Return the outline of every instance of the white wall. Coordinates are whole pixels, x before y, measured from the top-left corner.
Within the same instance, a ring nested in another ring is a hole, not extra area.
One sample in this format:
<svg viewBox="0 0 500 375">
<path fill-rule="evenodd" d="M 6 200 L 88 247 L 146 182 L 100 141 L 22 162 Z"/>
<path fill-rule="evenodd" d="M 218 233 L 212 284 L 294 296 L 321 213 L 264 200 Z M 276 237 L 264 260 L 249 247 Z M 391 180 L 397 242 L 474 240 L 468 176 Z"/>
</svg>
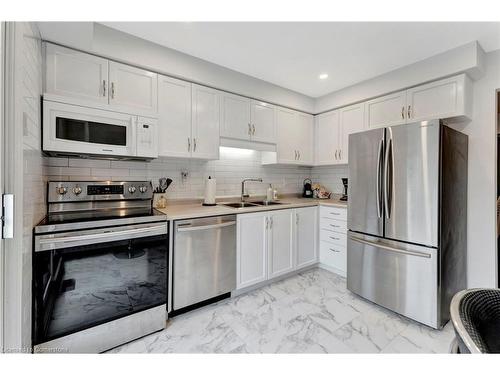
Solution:
<svg viewBox="0 0 500 375">
<path fill-rule="evenodd" d="M 32 231 L 33 227 L 45 216 L 45 187 L 41 148 L 41 113 L 40 98 L 42 91 L 42 53 L 40 36 L 35 23 L 17 22 L 7 24 L 8 66 L 8 116 L 6 127 L 6 192 L 15 192 L 15 216 L 14 239 L 6 241 L 5 271 L 6 275 L 5 300 L 5 320 L 9 323 L 4 326 L 5 330 L 5 351 L 28 351 L 31 344 Z"/>
<path fill-rule="evenodd" d="M 149 162 L 96 160 L 57 158 L 45 158 L 47 179 L 54 180 L 152 180 L 155 185 L 160 177 L 169 177 L 174 181 L 167 191 L 167 198 L 175 199 L 194 198 L 202 198 L 204 193 L 204 180 L 210 176 L 217 179 L 216 195 L 220 197 L 237 196 L 241 195 L 241 181 L 245 178 L 262 178 L 264 183 L 250 182 L 246 184 L 248 193 L 252 195 L 264 195 L 270 182 L 276 187 L 280 193 L 301 193 L 304 179 L 310 177 L 311 168 L 295 166 L 261 166 L 261 156 L 259 151 L 224 148 L 220 149 L 220 160 L 206 161 L 161 158 Z M 184 170 L 189 172 L 189 176 L 184 182 L 181 178 L 181 174 Z"/>
<path fill-rule="evenodd" d="M 485 65 L 485 75 L 479 80 L 474 82 L 473 109 L 473 119 L 470 123 L 455 126 L 469 136 L 468 193 L 468 287 L 497 287 L 496 225 L 496 118 L 496 90 L 500 88 L 500 49 L 486 54 Z"/>
<path fill-rule="evenodd" d="M 326 95 L 316 99 L 314 113 L 321 113 L 333 109 L 387 94 L 448 76 L 454 75 L 465 72 L 473 78 L 478 78 L 483 74 L 484 56 L 484 52 L 481 47 L 477 42 L 472 42 L 429 58 L 362 82 Z"/>
</svg>

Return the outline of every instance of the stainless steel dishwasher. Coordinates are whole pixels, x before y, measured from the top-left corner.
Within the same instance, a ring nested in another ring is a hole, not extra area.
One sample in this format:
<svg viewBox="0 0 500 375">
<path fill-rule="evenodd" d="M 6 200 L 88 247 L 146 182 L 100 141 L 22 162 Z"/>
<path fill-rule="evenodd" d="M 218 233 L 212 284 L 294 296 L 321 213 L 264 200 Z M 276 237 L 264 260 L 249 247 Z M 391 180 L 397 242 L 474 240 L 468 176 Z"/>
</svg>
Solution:
<svg viewBox="0 0 500 375">
<path fill-rule="evenodd" d="M 173 310 L 176 311 L 209 299 L 229 293 L 236 288 L 236 215 L 222 216 L 176 221 L 174 225 L 173 276 Z"/>
</svg>

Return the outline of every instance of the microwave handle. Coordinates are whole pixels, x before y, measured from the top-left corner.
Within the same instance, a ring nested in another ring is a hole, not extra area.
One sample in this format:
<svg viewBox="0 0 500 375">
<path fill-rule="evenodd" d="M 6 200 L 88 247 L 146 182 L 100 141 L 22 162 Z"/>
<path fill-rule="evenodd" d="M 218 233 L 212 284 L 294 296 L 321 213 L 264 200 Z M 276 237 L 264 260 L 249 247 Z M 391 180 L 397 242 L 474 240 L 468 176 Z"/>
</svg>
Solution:
<svg viewBox="0 0 500 375">
<path fill-rule="evenodd" d="M 51 235 L 40 238 L 36 240 L 35 252 L 87 245 L 105 242 L 109 242 L 149 236 L 162 235 L 168 233 L 167 225 L 165 224 L 124 230 L 110 231 L 109 228 L 103 230 L 103 232 L 84 235 L 76 235 L 72 234 L 67 236 L 55 237 L 55 238 Z"/>
</svg>

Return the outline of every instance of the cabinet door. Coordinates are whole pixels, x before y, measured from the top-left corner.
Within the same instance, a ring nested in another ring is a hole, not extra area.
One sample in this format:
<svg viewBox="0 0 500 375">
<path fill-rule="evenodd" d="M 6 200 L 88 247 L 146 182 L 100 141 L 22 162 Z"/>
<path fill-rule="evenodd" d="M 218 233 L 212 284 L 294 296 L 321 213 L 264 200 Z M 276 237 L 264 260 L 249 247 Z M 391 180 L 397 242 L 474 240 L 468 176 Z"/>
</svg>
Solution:
<svg viewBox="0 0 500 375">
<path fill-rule="evenodd" d="M 250 140 L 252 131 L 251 127 L 250 104 L 250 100 L 240 96 L 225 93 L 221 95 L 222 107 L 222 114 L 220 134 L 223 137 L 245 140 Z"/>
<path fill-rule="evenodd" d="M 96 102 L 108 104 L 108 60 L 92 55 L 48 43 L 46 43 L 46 51 L 45 92 L 56 95 L 75 98 L 87 101 Z"/>
<path fill-rule="evenodd" d="M 269 104 L 263 102 L 255 101 L 251 101 L 251 110 L 252 140 L 254 141 L 270 143 L 275 143 L 276 141 L 275 110 L 275 107 Z"/>
<path fill-rule="evenodd" d="M 298 126 L 297 135 L 298 133 L 297 140 L 298 162 L 302 165 L 312 165 L 314 157 L 313 154 L 314 130 L 314 119 L 312 115 L 301 113 L 297 113 L 297 128 Z"/>
<path fill-rule="evenodd" d="M 337 164 L 339 161 L 338 156 L 339 152 L 339 111 L 333 111 L 318 116 L 317 119 L 315 136 L 316 140 L 316 163 L 319 165 L 328 165 Z"/>
<path fill-rule="evenodd" d="M 220 133 L 220 92 L 210 88 L 193 84 L 192 87 L 192 132 L 193 136 L 192 153 L 192 158 L 207 159 L 218 159 L 219 155 Z"/>
<path fill-rule="evenodd" d="M 156 73 L 151 72 L 127 65 L 111 61 L 109 64 L 109 76 L 110 84 L 109 101 L 110 105 L 120 110 L 135 110 L 137 109 L 149 112 L 156 113 L 158 104 L 157 92 L 158 84 L 158 78 Z"/>
<path fill-rule="evenodd" d="M 467 90 L 468 82 L 468 78 L 464 75 L 453 77 L 424 85 L 407 90 L 407 122 L 411 122 L 460 116 L 466 114 L 465 102 L 464 98 Z"/>
<path fill-rule="evenodd" d="M 295 238 L 296 260 L 296 268 L 299 268 L 311 265 L 317 262 L 317 226 L 318 214 L 317 207 L 299 208 L 295 210 Z"/>
<path fill-rule="evenodd" d="M 291 272 L 294 268 L 292 225 L 293 210 L 287 209 L 289 210 L 280 210 L 269 213 L 268 246 L 268 278 L 270 279 L 286 273 Z"/>
<path fill-rule="evenodd" d="M 159 156 L 176 157 L 190 157 L 192 148 L 191 119 L 191 83 L 163 76 L 159 76 L 158 103 L 158 120 Z"/>
<path fill-rule="evenodd" d="M 277 107 L 276 110 L 277 144 L 277 159 L 278 163 L 291 164 L 298 164 L 297 156 L 298 144 L 297 139 L 299 139 L 299 130 L 297 124 L 297 113 L 294 111 L 279 107 Z"/>
<path fill-rule="evenodd" d="M 406 91 L 400 92 L 374 99 L 365 103 L 366 119 L 366 126 L 368 129 L 385 127 L 402 124 L 406 122 Z"/>
<path fill-rule="evenodd" d="M 237 288 L 241 289 L 266 280 L 267 278 L 267 234 L 266 223 L 267 213 L 256 213 L 254 214 L 248 214 L 238 215 L 237 220 Z"/>
<path fill-rule="evenodd" d="M 340 109 L 340 128 L 341 140 L 339 154 L 339 162 L 343 164 L 348 164 L 348 138 L 350 134 L 358 132 L 365 130 L 364 115 L 364 103 L 360 103 Z"/>
</svg>

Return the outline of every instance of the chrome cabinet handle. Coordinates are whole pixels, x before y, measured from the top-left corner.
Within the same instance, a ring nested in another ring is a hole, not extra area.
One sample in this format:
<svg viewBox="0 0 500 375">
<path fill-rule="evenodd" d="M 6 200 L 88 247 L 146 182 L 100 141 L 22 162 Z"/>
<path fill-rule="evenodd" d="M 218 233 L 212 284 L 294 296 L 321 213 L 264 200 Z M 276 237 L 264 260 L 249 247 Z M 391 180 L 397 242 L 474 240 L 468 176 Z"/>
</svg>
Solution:
<svg viewBox="0 0 500 375">
<path fill-rule="evenodd" d="M 115 86 L 114 82 L 111 82 L 111 98 L 114 99 L 115 93 Z"/>
<path fill-rule="evenodd" d="M 296 161 L 297 159 L 297 150 L 294 150 L 295 158 Z"/>
<path fill-rule="evenodd" d="M 302 159 L 301 158 L 301 154 L 300 151 L 296 151 L 298 152 L 298 160 Z"/>
<path fill-rule="evenodd" d="M 339 160 L 342 160 L 342 155 L 341 157 L 342 153 L 341 155 L 342 150 L 340 148 L 339 153 Z"/>
<path fill-rule="evenodd" d="M 197 145 L 197 141 L 195 137 L 193 140 L 193 152 L 196 152 Z"/>
<path fill-rule="evenodd" d="M 381 184 L 381 169 L 382 163 L 383 147 L 384 141 L 380 140 L 379 144 L 377 161 L 377 165 L 376 188 L 376 200 L 377 214 L 378 218 L 382 218 L 382 208 L 381 199 L 382 199 L 380 186 Z"/>
<path fill-rule="evenodd" d="M 340 240 L 339 238 L 331 236 L 329 236 L 330 239 L 337 240 L 337 241 Z"/>
<path fill-rule="evenodd" d="M 255 135 L 256 129 L 255 131 L 255 126 L 253 123 L 252 128 L 252 135 Z"/>
<path fill-rule="evenodd" d="M 339 225 L 329 224 L 330 226 L 336 228 L 340 228 L 340 226 Z"/>
<path fill-rule="evenodd" d="M 403 105 L 401 112 L 402 119 L 405 119 L 404 111 L 405 107 Z"/>
<path fill-rule="evenodd" d="M 269 229 L 269 218 L 268 217 L 264 218 L 266 219 L 266 230 Z"/>
<path fill-rule="evenodd" d="M 188 142 L 188 152 L 192 151 L 191 150 L 191 144 L 190 137 L 187 138 Z"/>
<path fill-rule="evenodd" d="M 338 152 L 338 150 L 335 150 L 335 160 L 338 160 L 337 154 Z"/>
<path fill-rule="evenodd" d="M 407 115 L 408 119 L 412 118 L 411 117 L 411 105 L 408 106 Z"/>
<path fill-rule="evenodd" d="M 329 250 L 331 250 L 333 252 L 340 252 L 340 250 L 332 249 L 334 248 L 329 248 Z"/>
<path fill-rule="evenodd" d="M 102 84 L 103 90 L 103 97 L 106 97 L 106 80 L 103 80 Z"/>
<path fill-rule="evenodd" d="M 252 135 L 251 125 L 252 124 L 248 123 L 248 134 L 251 135 Z"/>
</svg>

